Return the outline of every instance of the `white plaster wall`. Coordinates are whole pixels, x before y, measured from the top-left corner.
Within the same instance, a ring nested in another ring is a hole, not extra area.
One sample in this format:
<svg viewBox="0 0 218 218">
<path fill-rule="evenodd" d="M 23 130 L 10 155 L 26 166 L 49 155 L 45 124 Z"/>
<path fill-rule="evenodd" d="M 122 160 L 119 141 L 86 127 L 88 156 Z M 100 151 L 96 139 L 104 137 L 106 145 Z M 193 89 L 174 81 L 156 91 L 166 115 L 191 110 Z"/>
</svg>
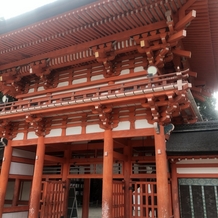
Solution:
<svg viewBox="0 0 218 218">
<path fill-rule="evenodd" d="M 129 130 L 130 128 L 130 122 L 128 121 L 122 121 L 124 122 L 119 122 L 118 126 L 117 127 L 113 129 L 113 131 L 124 130 Z"/>
<path fill-rule="evenodd" d="M 27 137 L 27 139 L 32 139 L 37 138 L 39 137 L 35 134 L 34 130 L 33 132 L 28 132 Z"/>
<path fill-rule="evenodd" d="M 29 175 L 29 176 L 33 175 L 33 171 L 34 169 L 33 165 L 29 164 L 25 164 L 21 163 L 11 162 L 10 170 L 9 174 L 20 175 Z"/>
<path fill-rule="evenodd" d="M 28 93 L 33 93 L 34 92 L 34 88 L 30 88 L 32 89 L 29 89 Z"/>
<path fill-rule="evenodd" d="M 52 129 L 49 134 L 44 137 L 48 138 L 46 137 L 52 137 L 61 136 L 62 130 L 63 129 Z"/>
<path fill-rule="evenodd" d="M 153 128 L 153 125 L 148 123 L 146 119 L 141 119 L 143 120 L 136 120 L 135 123 L 135 129 L 149 128 Z"/>
<path fill-rule="evenodd" d="M 26 151 L 15 148 L 13 148 L 12 156 L 21 157 L 31 159 L 35 159 L 35 153 L 34 152 Z"/>
<path fill-rule="evenodd" d="M 143 66 L 139 66 L 134 68 L 134 72 L 137 72 L 144 71 L 144 70 Z"/>
<path fill-rule="evenodd" d="M 177 165 L 186 164 L 218 164 L 218 159 L 188 159 L 186 160 L 182 160 L 176 163 Z"/>
<path fill-rule="evenodd" d="M 218 167 L 201 167 L 185 168 L 180 167 L 178 168 L 177 169 L 177 173 L 180 174 L 217 174 L 218 172 Z"/>
<path fill-rule="evenodd" d="M 58 83 L 57 87 L 61 87 L 68 86 L 68 82 L 66 81 L 64 82 L 62 82 Z"/>
<path fill-rule="evenodd" d="M 95 125 L 87 125 L 86 128 L 86 133 L 91 133 L 104 132 L 104 130 L 100 128 L 98 124 L 93 124 Z"/>
<path fill-rule="evenodd" d="M 81 134 L 82 130 L 82 127 L 81 126 L 77 126 L 75 127 L 70 127 L 66 128 L 66 135 L 76 135 Z"/>
<path fill-rule="evenodd" d="M 27 218 L 28 214 L 28 211 L 24 211 L 24 212 L 8 213 L 4 213 L 2 217 L 3 218 Z"/>
<path fill-rule="evenodd" d="M 41 87 L 38 87 L 38 91 L 44 91 L 45 90 L 43 86 L 39 86 Z"/>
<path fill-rule="evenodd" d="M 23 140 L 24 136 L 24 133 L 18 133 L 14 139 L 13 140 L 13 141 L 18 140 Z"/>
<path fill-rule="evenodd" d="M 120 74 L 123 75 L 125 75 L 130 73 L 130 70 L 129 69 L 126 69 L 122 70 Z"/>
<path fill-rule="evenodd" d="M 92 76 L 91 79 L 91 81 L 96 81 L 97 80 L 104 79 L 104 76 L 102 75 L 95 75 L 97 76 Z"/>
<path fill-rule="evenodd" d="M 87 78 L 83 78 L 79 79 L 73 80 L 72 84 L 78 84 L 82 83 L 87 82 Z"/>
</svg>

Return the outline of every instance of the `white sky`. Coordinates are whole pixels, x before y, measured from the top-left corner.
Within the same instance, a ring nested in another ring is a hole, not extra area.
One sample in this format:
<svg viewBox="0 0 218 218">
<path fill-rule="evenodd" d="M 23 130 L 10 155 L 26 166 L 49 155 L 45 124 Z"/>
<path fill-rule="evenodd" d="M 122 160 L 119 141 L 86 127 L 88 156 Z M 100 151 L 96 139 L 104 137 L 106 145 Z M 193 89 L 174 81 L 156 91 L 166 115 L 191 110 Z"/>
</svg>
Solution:
<svg viewBox="0 0 218 218">
<path fill-rule="evenodd" d="M 0 0 L 0 17 L 5 17 L 3 18 L 8 19 L 19 15 L 29 11 L 34 10 L 34 9 L 52 2 L 57 1 L 55 0 Z"/>
</svg>

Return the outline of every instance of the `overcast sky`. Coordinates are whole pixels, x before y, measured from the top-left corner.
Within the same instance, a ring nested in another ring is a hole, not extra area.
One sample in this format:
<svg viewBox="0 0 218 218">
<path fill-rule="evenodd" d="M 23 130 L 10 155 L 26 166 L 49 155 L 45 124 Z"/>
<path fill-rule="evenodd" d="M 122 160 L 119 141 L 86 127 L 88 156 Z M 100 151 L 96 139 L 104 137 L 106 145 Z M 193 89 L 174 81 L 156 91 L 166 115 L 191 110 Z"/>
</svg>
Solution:
<svg viewBox="0 0 218 218">
<path fill-rule="evenodd" d="M 56 1 L 57 0 L 0 0 L 0 18 L 3 17 L 5 18 L 3 19 L 8 19 L 19 15 L 29 11 L 34 10 L 34 9 L 49 3 Z"/>
</svg>

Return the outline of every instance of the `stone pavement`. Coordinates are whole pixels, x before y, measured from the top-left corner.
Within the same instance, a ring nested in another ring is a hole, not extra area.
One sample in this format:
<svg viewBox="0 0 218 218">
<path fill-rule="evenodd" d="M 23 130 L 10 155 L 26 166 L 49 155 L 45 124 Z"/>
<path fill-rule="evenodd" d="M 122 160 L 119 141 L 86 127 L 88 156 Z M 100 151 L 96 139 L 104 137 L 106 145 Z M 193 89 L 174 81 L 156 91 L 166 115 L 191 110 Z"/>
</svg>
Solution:
<svg viewBox="0 0 218 218">
<path fill-rule="evenodd" d="M 101 207 L 90 207 L 89 210 L 89 217 L 87 218 L 101 218 L 101 214 L 102 210 Z M 81 218 L 82 216 L 81 217 L 82 213 L 82 209 L 80 206 L 78 209 L 78 218 Z"/>
</svg>

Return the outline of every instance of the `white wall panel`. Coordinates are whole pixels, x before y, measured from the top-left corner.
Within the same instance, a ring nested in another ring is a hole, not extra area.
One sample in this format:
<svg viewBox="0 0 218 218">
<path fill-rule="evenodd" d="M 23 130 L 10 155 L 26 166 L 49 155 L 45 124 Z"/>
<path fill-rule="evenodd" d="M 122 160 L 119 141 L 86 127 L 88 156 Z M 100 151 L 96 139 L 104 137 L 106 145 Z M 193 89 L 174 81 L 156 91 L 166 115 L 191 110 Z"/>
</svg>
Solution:
<svg viewBox="0 0 218 218">
<path fill-rule="evenodd" d="M 2 218 L 27 218 L 28 214 L 28 211 L 24 211 L 24 212 L 8 213 L 4 213 L 2 216 Z"/>
<path fill-rule="evenodd" d="M 218 164 L 218 159 L 188 159 L 186 160 L 182 160 L 176 163 L 177 165 L 186 164 Z"/>
<path fill-rule="evenodd" d="M 148 128 L 153 128 L 153 125 L 148 123 L 146 119 L 141 119 L 143 120 L 136 120 L 135 123 L 135 129 Z"/>
<path fill-rule="evenodd" d="M 31 139 L 38 138 L 38 136 L 34 133 L 36 132 L 28 132 L 27 137 L 27 139 Z"/>
<path fill-rule="evenodd" d="M 13 141 L 18 140 L 23 140 L 24 136 L 24 133 L 18 133 L 14 139 L 13 140 Z"/>
<path fill-rule="evenodd" d="M 98 124 L 93 124 L 95 125 L 90 125 L 86 126 L 86 133 L 92 133 L 103 132 L 105 131 L 101 128 L 100 127 Z"/>
<path fill-rule="evenodd" d="M 83 78 L 79 79 L 73 80 L 72 84 L 78 84 L 82 83 L 87 82 L 87 78 Z"/>
<path fill-rule="evenodd" d="M 124 122 L 119 122 L 118 126 L 117 127 L 113 129 L 113 131 L 124 130 L 129 130 L 130 128 L 130 122 L 128 121 L 122 121 Z"/>
<path fill-rule="evenodd" d="M 80 126 L 76 126 L 78 127 L 70 127 L 66 128 L 66 135 L 76 135 L 81 134 L 82 130 L 82 127 Z"/>
<path fill-rule="evenodd" d="M 61 87 L 68 86 L 69 83 L 66 81 L 64 82 L 58 83 L 57 87 Z"/>
<path fill-rule="evenodd" d="M 177 173 L 180 174 L 217 174 L 218 172 L 218 167 L 200 167 L 188 168 L 184 168 L 180 167 L 182 168 L 177 168 Z"/>
<path fill-rule="evenodd" d="M 92 76 L 91 79 L 91 81 L 96 81 L 97 80 L 104 79 L 104 77 L 101 73 L 101 75 Z"/>
<path fill-rule="evenodd" d="M 62 129 L 52 129 L 49 134 L 44 137 L 48 138 L 46 137 L 52 137 L 61 136 L 62 132 Z"/>
</svg>

